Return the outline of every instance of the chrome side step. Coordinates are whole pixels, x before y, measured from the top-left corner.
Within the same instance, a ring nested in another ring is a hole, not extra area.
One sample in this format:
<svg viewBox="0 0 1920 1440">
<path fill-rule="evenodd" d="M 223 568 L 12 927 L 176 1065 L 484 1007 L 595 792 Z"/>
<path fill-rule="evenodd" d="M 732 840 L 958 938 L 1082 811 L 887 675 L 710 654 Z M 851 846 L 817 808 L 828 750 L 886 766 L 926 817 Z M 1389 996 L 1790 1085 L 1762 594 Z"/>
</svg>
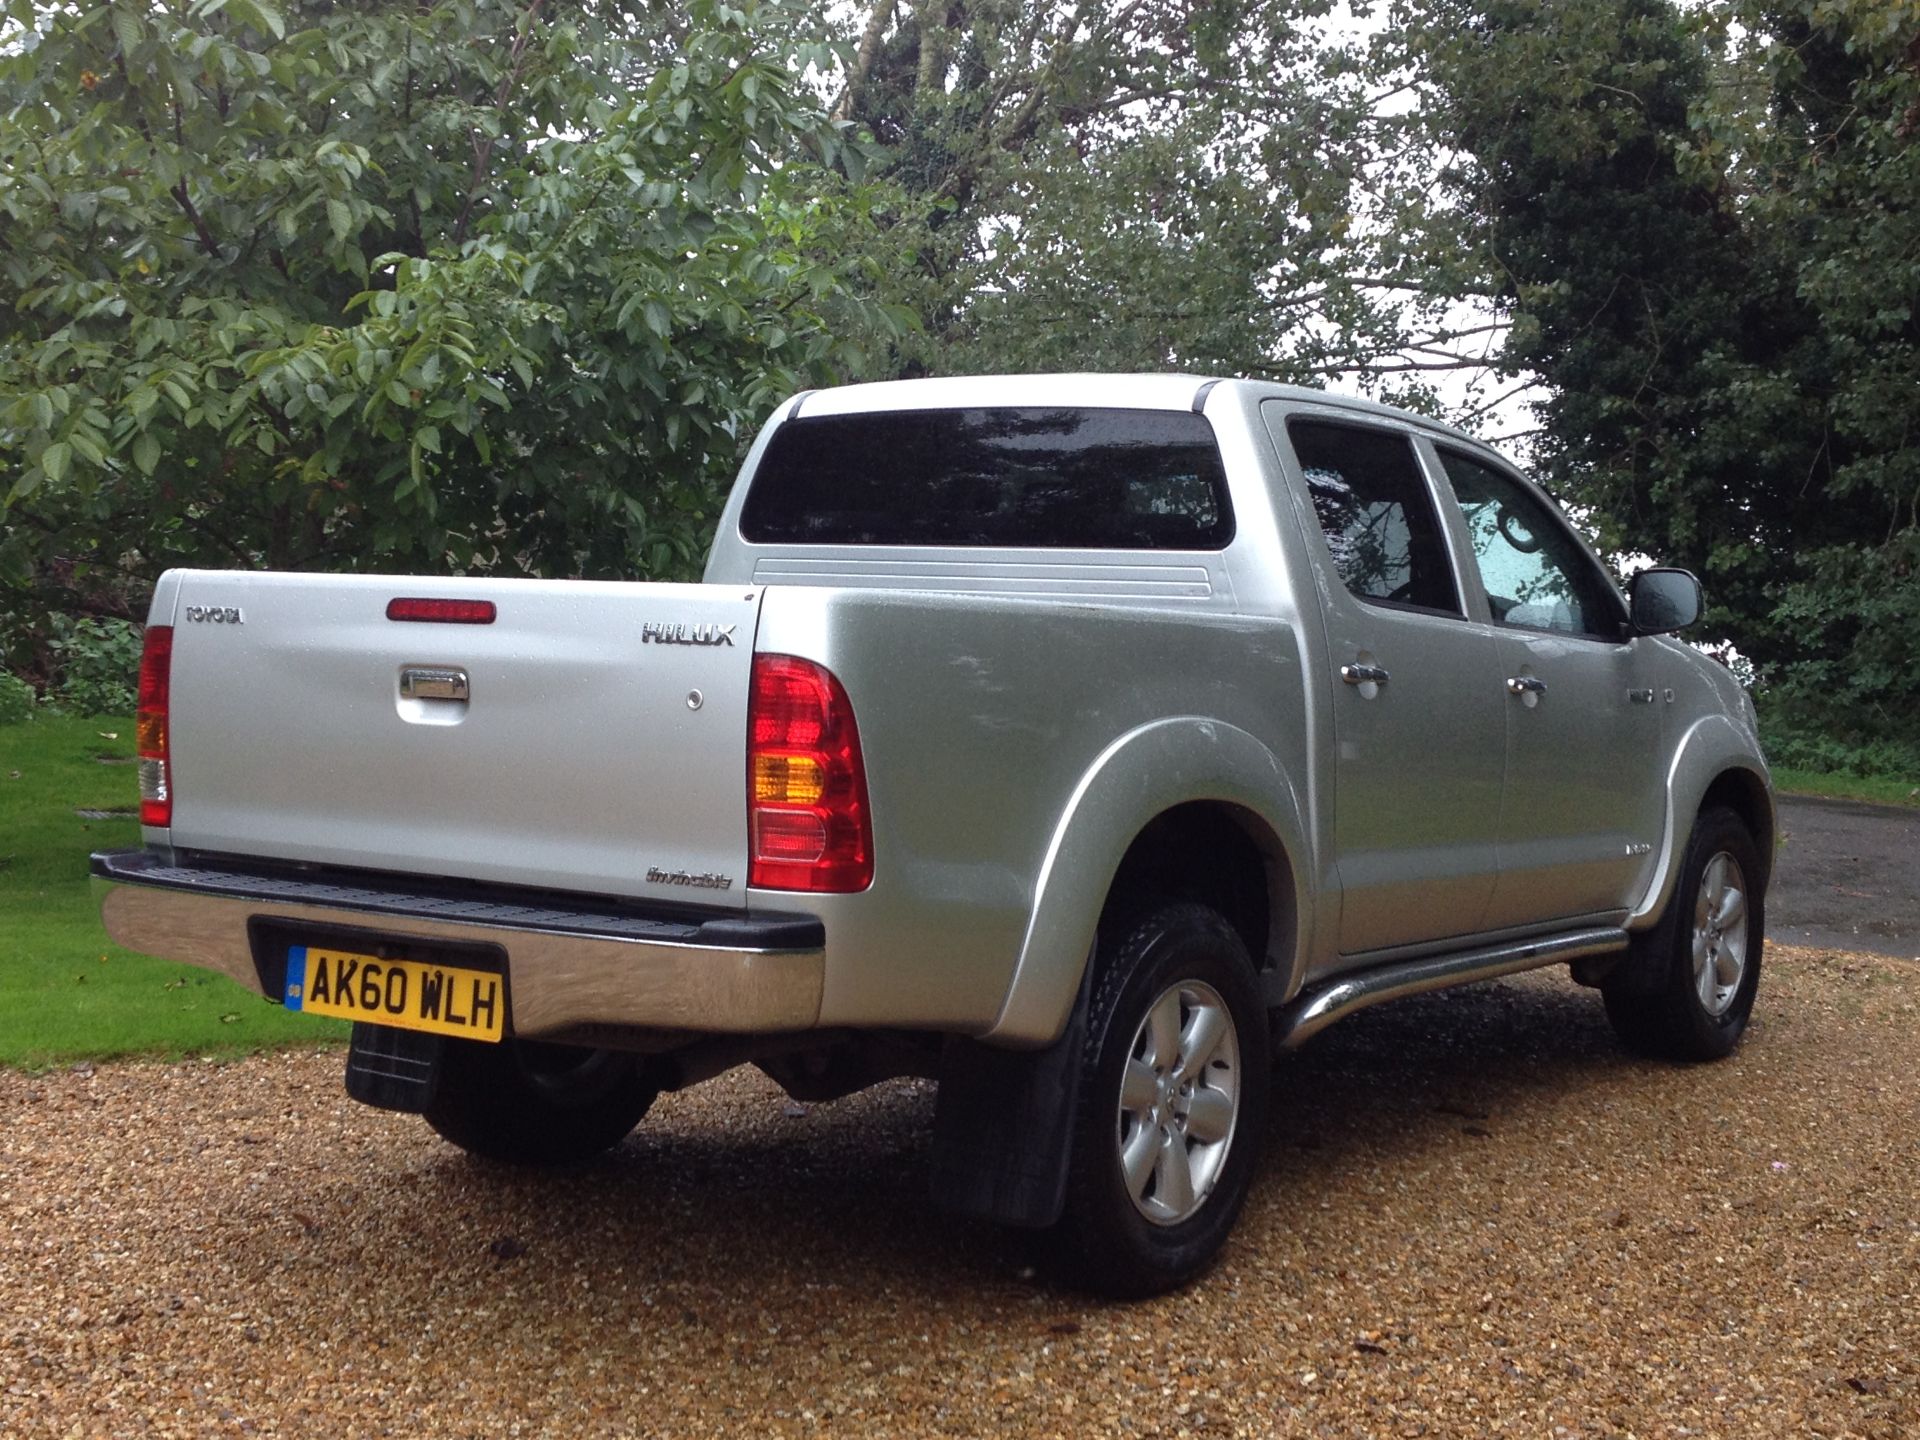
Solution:
<svg viewBox="0 0 1920 1440">
<path fill-rule="evenodd" d="M 1381 1002 L 1626 949 L 1629 939 L 1626 931 L 1617 927 L 1594 927 L 1483 948 L 1395 962 L 1339 976 L 1306 991 L 1274 1015 L 1273 1042 L 1276 1049 L 1293 1049 L 1341 1018 Z"/>
</svg>

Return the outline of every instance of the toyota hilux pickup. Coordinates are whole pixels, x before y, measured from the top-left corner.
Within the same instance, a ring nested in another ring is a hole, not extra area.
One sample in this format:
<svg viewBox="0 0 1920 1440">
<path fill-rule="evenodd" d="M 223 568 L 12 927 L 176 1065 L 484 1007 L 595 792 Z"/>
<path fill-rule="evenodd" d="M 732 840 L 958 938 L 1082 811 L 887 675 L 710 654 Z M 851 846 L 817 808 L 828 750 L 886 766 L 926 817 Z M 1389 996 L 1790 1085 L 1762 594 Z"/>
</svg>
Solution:
<svg viewBox="0 0 1920 1440">
<path fill-rule="evenodd" d="M 722 514 L 702 584 L 172 570 L 158 581 L 145 634 L 138 721 L 143 848 L 92 857 L 106 928 L 124 946 L 218 970 L 286 1008 L 352 1020 L 345 1084 L 363 1102 L 418 1114 L 456 1146 L 509 1163 L 577 1163 L 620 1143 L 658 1095 L 754 1063 L 802 1100 L 829 1099 L 902 1074 L 937 1079 L 928 1171 L 936 1204 L 1048 1235 L 1040 1248 L 1094 1289 L 1135 1296 L 1187 1282 L 1219 1251 L 1247 1193 L 1267 1126 L 1272 1054 L 1375 1002 L 1556 964 L 1592 988 L 1628 1047 L 1681 1060 L 1722 1057 L 1742 1036 L 1759 984 L 1774 808 L 1750 703 L 1724 667 L 1670 636 L 1698 619 L 1701 590 L 1686 571 L 1645 568 L 1622 590 L 1556 506 L 1501 456 L 1458 430 L 1369 402 L 1273 384 L 1167 376 L 1026 376 L 904 381 L 803 393 L 781 404 L 754 442 Z"/>
</svg>

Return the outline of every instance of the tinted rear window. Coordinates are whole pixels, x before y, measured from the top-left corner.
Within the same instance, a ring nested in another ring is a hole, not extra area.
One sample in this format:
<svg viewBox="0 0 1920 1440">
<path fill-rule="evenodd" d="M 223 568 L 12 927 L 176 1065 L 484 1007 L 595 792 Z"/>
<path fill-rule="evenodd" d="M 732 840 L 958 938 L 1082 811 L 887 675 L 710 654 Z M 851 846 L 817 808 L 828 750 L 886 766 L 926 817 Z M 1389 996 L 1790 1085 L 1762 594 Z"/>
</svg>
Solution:
<svg viewBox="0 0 1920 1440">
<path fill-rule="evenodd" d="M 753 479 L 741 520 L 742 535 L 753 543 L 1144 549 L 1219 549 L 1233 536 L 1233 524 L 1224 473 L 1211 428 L 1201 416 L 1187 412 L 1035 407 L 896 412 L 802 418 L 778 428 Z"/>
</svg>

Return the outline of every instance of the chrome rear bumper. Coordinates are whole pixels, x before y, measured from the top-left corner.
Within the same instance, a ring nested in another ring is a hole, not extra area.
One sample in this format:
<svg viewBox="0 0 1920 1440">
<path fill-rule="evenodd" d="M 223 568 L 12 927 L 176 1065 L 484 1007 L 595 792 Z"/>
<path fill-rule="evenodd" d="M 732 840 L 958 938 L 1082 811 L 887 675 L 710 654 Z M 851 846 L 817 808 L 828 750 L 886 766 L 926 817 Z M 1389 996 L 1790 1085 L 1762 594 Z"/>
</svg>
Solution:
<svg viewBox="0 0 1920 1440">
<path fill-rule="evenodd" d="M 149 851 L 101 852 L 92 857 L 93 885 L 108 934 L 127 949 L 206 967 L 271 997 L 261 960 L 256 921 L 280 930 L 303 925 L 351 928 L 386 938 L 499 946 L 507 956 L 511 1030 L 523 1036 L 551 1034 L 582 1026 L 628 1026 L 712 1033 L 765 1033 L 808 1029 L 818 1021 L 824 981 L 824 927 L 815 916 L 725 917 L 698 922 L 615 910 L 553 909 L 542 904 L 410 893 L 378 881 L 275 876 L 171 864 Z"/>
</svg>

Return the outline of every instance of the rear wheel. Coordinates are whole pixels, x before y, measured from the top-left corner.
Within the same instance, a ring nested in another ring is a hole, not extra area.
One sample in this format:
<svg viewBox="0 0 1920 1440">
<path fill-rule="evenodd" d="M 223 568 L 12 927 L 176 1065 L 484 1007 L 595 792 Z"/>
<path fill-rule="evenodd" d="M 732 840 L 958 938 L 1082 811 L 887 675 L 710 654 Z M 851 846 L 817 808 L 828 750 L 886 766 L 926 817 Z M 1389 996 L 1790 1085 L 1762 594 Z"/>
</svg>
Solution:
<svg viewBox="0 0 1920 1440">
<path fill-rule="evenodd" d="M 1751 834 L 1733 811 L 1715 808 L 1701 813 L 1691 836 L 1672 901 L 1658 926 L 1638 943 L 1643 952 L 1601 986 L 1607 1013 L 1617 1035 L 1631 1050 L 1662 1058 L 1697 1061 L 1721 1058 L 1734 1050 L 1749 1020 L 1760 977 L 1764 930 L 1761 862 Z"/>
<path fill-rule="evenodd" d="M 1085 1287 L 1120 1298 L 1149 1295 L 1184 1284 L 1202 1272 L 1217 1256 L 1245 1200 L 1264 1135 L 1270 1071 L 1267 1019 L 1251 962 L 1238 935 L 1216 911 L 1198 904 L 1174 904 L 1155 911 L 1129 927 L 1103 966 L 1093 991 L 1064 1214 L 1055 1231 L 1059 1258 Z"/>
<path fill-rule="evenodd" d="M 447 1041 L 437 1095 L 424 1116 L 435 1131 L 468 1152 L 494 1160 L 526 1165 L 561 1165 L 589 1160 L 622 1141 L 639 1122 L 658 1093 L 633 1055 L 621 1052 L 509 1038 L 496 1044 L 462 1040 Z"/>
</svg>

